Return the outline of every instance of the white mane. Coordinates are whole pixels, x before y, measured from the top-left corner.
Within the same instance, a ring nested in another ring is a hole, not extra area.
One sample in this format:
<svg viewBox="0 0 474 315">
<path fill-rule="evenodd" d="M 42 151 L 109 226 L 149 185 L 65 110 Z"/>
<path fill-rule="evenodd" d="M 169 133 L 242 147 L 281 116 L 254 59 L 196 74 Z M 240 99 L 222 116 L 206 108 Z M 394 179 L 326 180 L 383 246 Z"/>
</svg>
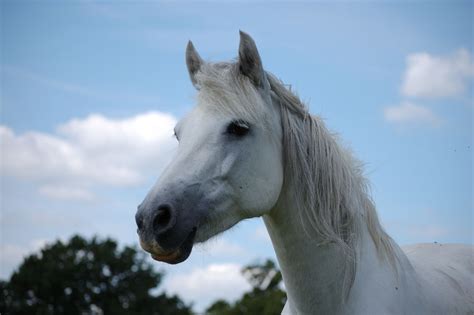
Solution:
<svg viewBox="0 0 474 315">
<path fill-rule="evenodd" d="M 294 198 L 305 232 L 310 236 L 317 236 L 320 245 L 332 243 L 339 245 L 346 257 L 345 290 L 347 294 L 354 279 L 357 261 L 356 243 L 359 234 L 358 230 L 365 224 L 380 255 L 387 258 L 393 263 L 394 256 L 391 238 L 386 234 L 379 222 L 375 207 L 368 192 L 368 185 L 362 170 L 362 164 L 352 156 L 351 152 L 340 145 L 336 135 L 329 132 L 324 123 L 319 117 L 310 115 L 306 107 L 295 94 L 280 81 L 271 74 L 267 73 L 267 77 L 270 83 L 271 89 L 275 94 L 274 101 L 280 102 L 282 120 L 285 169 L 285 187 Z"/>
</svg>

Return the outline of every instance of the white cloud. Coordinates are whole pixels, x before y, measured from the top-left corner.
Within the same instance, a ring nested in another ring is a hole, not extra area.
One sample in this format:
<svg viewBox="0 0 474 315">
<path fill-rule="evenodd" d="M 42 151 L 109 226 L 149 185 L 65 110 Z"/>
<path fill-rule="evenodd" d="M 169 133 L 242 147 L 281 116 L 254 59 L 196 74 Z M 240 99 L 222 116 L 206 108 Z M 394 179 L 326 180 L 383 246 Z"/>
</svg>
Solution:
<svg viewBox="0 0 474 315">
<path fill-rule="evenodd" d="M 143 181 L 147 173 L 156 174 L 169 159 L 176 145 L 176 141 L 172 138 L 173 130 L 176 120 L 172 115 L 156 112 L 149 112 L 123 119 L 112 119 L 97 114 L 91 115 L 83 119 L 74 119 L 60 126 L 55 134 L 49 134 L 37 132 L 27 132 L 23 134 L 15 134 L 13 130 L 5 126 L 0 126 L 0 140 L 2 151 L 0 162 L 1 174 L 37 181 L 43 186 L 40 192 L 45 196 L 62 199 L 69 198 L 75 199 L 82 198 L 89 199 L 93 196 L 84 189 L 96 184 L 118 186 L 135 185 Z M 54 191 L 53 186 L 69 187 Z"/>
<path fill-rule="evenodd" d="M 401 90 L 403 95 L 407 96 L 425 98 L 435 98 L 457 96 L 462 94 L 465 90 L 469 83 L 469 79 L 473 77 L 474 73 L 474 65 L 471 54 L 466 49 L 460 49 L 449 56 L 440 57 L 431 55 L 427 53 L 416 53 L 412 54 L 407 57 L 407 68 L 405 73 Z"/>
<path fill-rule="evenodd" d="M 166 279 L 165 288 L 167 292 L 178 294 L 187 302 L 198 302 L 197 308 L 207 307 L 212 302 L 218 299 L 223 299 L 232 301 L 240 297 L 242 293 L 250 289 L 251 287 L 244 278 L 241 273 L 242 266 L 235 264 L 211 264 L 205 267 L 196 268 L 187 273 L 184 273 L 171 275 Z"/>
<path fill-rule="evenodd" d="M 421 124 L 439 125 L 441 121 L 429 108 L 408 102 L 405 102 L 399 105 L 387 107 L 384 110 L 384 116 L 386 120 L 392 123 L 401 124 L 416 124 L 423 123 Z"/>
</svg>

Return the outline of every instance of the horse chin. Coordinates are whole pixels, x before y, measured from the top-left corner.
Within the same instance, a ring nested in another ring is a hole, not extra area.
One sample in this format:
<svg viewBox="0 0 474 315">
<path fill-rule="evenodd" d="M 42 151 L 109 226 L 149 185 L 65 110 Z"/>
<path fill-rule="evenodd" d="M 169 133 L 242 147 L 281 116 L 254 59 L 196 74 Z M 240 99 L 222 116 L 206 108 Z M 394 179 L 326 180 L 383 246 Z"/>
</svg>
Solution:
<svg viewBox="0 0 474 315">
<path fill-rule="evenodd" d="M 182 262 L 186 260 L 190 255 L 194 244 L 194 240 L 196 233 L 196 228 L 192 230 L 192 231 L 178 248 L 170 252 L 164 253 L 150 252 L 152 258 L 157 261 L 164 262 L 170 264 L 177 264 Z"/>
</svg>

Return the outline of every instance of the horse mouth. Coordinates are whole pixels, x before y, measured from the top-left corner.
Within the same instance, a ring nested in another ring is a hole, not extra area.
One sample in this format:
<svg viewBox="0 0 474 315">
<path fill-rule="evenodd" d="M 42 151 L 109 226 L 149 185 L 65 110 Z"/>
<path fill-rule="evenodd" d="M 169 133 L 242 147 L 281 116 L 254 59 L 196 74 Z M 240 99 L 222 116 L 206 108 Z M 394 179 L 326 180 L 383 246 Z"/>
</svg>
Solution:
<svg viewBox="0 0 474 315">
<path fill-rule="evenodd" d="M 191 254 L 197 229 L 193 227 L 193 229 L 182 243 L 176 249 L 169 252 L 161 253 L 154 252 L 150 252 L 152 258 L 157 261 L 164 262 L 170 264 L 177 264 L 182 262 L 186 260 L 189 256 Z"/>
</svg>

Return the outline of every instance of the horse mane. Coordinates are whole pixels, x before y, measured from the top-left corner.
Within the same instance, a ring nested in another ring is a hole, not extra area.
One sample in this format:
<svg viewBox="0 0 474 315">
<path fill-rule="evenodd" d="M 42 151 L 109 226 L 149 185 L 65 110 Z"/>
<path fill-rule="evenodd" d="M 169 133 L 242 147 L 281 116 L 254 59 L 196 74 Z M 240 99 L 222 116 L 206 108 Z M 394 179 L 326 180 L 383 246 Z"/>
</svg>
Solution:
<svg viewBox="0 0 474 315">
<path fill-rule="evenodd" d="M 347 295 L 354 281 L 357 261 L 357 243 L 359 231 L 365 224 L 381 257 L 386 258 L 394 265 L 395 255 L 391 239 L 383 229 L 379 221 L 374 204 L 370 197 L 368 184 L 363 174 L 362 163 L 354 158 L 351 152 L 339 144 L 338 137 L 327 129 L 321 118 L 311 115 L 305 105 L 291 89 L 269 72 L 266 73 L 273 102 L 280 105 L 283 143 L 284 175 L 284 188 L 289 195 L 294 196 L 294 202 L 304 230 L 309 239 L 318 239 L 317 246 L 335 244 L 342 250 L 345 261 L 344 291 Z M 213 104 L 212 108 L 232 114 L 256 123 L 266 123 L 266 118 L 261 116 L 267 111 L 262 107 L 267 106 L 262 100 L 258 91 L 248 79 L 240 74 L 236 63 L 205 63 L 196 76 L 202 91 L 198 95 L 198 103 Z"/>
<path fill-rule="evenodd" d="M 285 165 L 285 187 L 292 191 L 286 192 L 294 196 L 294 200 L 305 232 L 310 236 L 316 235 L 320 245 L 333 244 L 339 245 L 346 257 L 345 284 L 346 294 L 350 289 L 354 280 L 357 261 L 356 245 L 360 229 L 365 223 L 380 257 L 388 259 L 393 265 L 395 257 L 392 240 L 384 230 L 379 221 L 375 206 L 369 194 L 369 185 L 363 174 L 362 163 L 353 157 L 352 153 L 341 145 L 337 135 L 329 132 L 321 118 L 311 115 L 305 105 L 292 90 L 268 71 L 266 75 L 273 95 L 273 100 L 280 103 L 283 134 L 283 150 Z"/>
</svg>

